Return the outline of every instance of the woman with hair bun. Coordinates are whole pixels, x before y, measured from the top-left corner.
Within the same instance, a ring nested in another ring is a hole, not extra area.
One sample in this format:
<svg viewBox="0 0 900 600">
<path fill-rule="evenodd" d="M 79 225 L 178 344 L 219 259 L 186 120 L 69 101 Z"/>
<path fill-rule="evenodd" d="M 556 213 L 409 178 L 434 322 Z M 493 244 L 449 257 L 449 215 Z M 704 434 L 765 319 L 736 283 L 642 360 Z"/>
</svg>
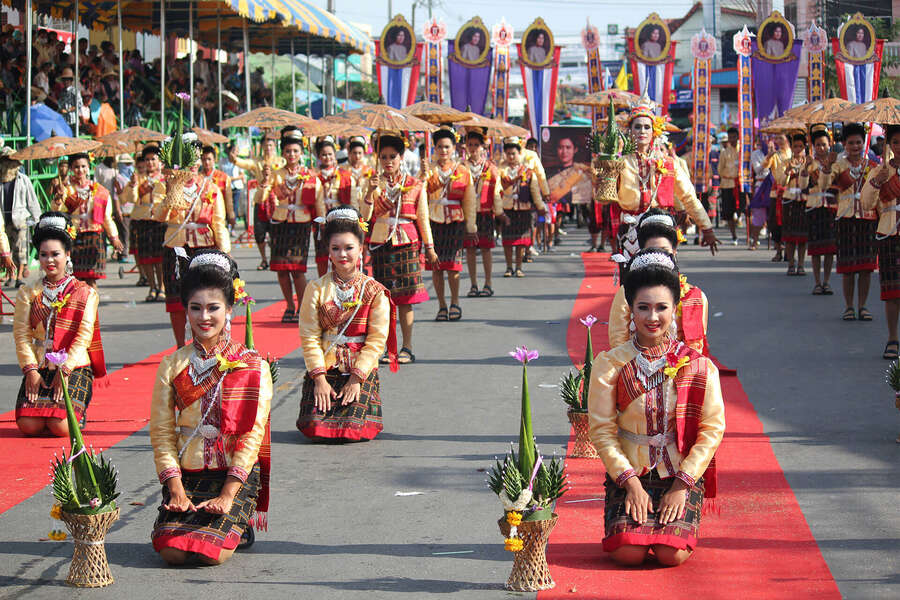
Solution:
<svg viewBox="0 0 900 600">
<path fill-rule="evenodd" d="M 99 296 L 95 289 L 73 276 L 71 254 L 76 231 L 68 216 L 61 212 L 45 212 L 40 218 L 32 239 L 44 277 L 35 284 L 22 286 L 16 297 L 13 331 L 19 365 L 24 374 L 16 405 L 16 422 L 20 431 L 26 435 L 48 434 L 63 437 L 68 435 L 67 415 L 61 382 L 65 378 L 76 417 L 83 422 L 86 409 L 91 400 L 94 381 L 107 375 L 98 319 Z M 67 360 L 57 367 L 46 359 L 47 352 L 66 352 Z"/>
<path fill-rule="evenodd" d="M 713 363 L 675 337 L 675 313 L 681 286 L 673 255 L 665 251 L 649 247 L 635 254 L 624 277 L 625 297 L 631 309 L 634 331 L 630 340 L 599 355 L 593 363 L 589 394 L 590 436 L 606 468 L 605 495 L 605 535 L 602 548 L 618 563 L 637 566 L 645 561 L 651 548 L 657 561 L 665 566 L 678 566 L 689 558 L 697 546 L 703 499 L 716 497 L 717 483 L 714 455 L 725 432 L 724 406 L 717 370 Z"/>
<path fill-rule="evenodd" d="M 331 210 L 321 222 L 322 234 L 332 271 L 307 285 L 300 311 L 300 332 L 307 371 L 303 386 L 297 428 L 309 438 L 351 441 L 371 440 L 383 429 L 378 372 L 379 359 L 387 348 L 392 370 L 397 370 L 394 310 L 388 290 L 374 279 L 363 274 L 361 270 L 362 251 L 365 237 L 359 212 L 351 207 L 340 207 Z"/>
<path fill-rule="evenodd" d="M 321 187 L 323 200 L 326 211 L 339 206 L 350 206 L 358 210 L 358 201 L 356 195 L 355 183 L 350 171 L 338 167 L 336 155 L 335 140 L 330 136 L 323 136 L 316 141 L 315 148 L 319 166 L 317 174 Z M 329 262 L 328 251 L 321 235 L 321 227 L 316 227 L 318 234 L 316 241 L 316 261 L 319 278 L 327 272 Z"/>
<path fill-rule="evenodd" d="M 269 365 L 257 352 L 231 339 L 231 321 L 235 295 L 236 264 L 229 256 L 215 249 L 201 249 L 189 260 L 184 252 L 179 252 L 180 294 L 194 342 L 163 358 L 159 366 L 151 404 L 150 437 L 158 477 L 162 487 L 162 504 L 151 535 L 153 547 L 168 564 L 177 565 L 196 562 L 213 565 L 225 562 L 237 548 L 249 546 L 254 540 L 253 525 L 266 529 L 269 489 L 270 447 L 268 425 L 272 394 L 272 380 Z"/>
</svg>

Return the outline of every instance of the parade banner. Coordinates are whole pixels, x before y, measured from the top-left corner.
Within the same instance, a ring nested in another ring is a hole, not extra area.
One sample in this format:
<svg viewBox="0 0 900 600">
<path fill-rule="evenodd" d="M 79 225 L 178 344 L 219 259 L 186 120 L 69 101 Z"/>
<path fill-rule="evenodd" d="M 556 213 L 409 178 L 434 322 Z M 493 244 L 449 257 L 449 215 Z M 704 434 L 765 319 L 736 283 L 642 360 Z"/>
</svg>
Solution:
<svg viewBox="0 0 900 600">
<path fill-rule="evenodd" d="M 752 187 L 753 175 L 751 168 L 750 159 L 753 149 L 753 138 L 754 126 L 752 99 L 752 69 L 751 65 L 752 43 L 752 35 L 745 25 L 743 30 L 733 36 L 733 44 L 738 60 L 737 64 L 738 76 L 738 113 L 739 145 L 741 149 L 739 176 L 740 184 L 743 191 L 749 193 Z"/>
<path fill-rule="evenodd" d="M 763 122 L 779 117 L 792 106 L 793 94 L 796 83 L 802 49 L 803 41 L 796 39 L 793 26 L 776 10 L 760 24 L 758 37 L 751 42 L 752 50 L 752 73 L 757 117 Z"/>
<path fill-rule="evenodd" d="M 493 118 L 504 121 L 508 120 L 509 73 L 510 69 L 509 46 L 513 43 L 513 28 L 501 18 L 501 22 L 492 27 L 492 38 L 494 54 L 494 74 L 492 88 L 492 112 Z"/>
<path fill-rule="evenodd" d="M 633 92 L 641 96 L 646 96 L 661 107 L 662 114 L 668 114 L 669 94 L 675 60 L 675 52 L 676 42 L 672 40 L 670 32 L 666 24 L 657 13 L 653 13 L 636 27 L 633 37 L 627 37 L 627 49 L 633 75 Z"/>
<path fill-rule="evenodd" d="M 560 48 L 555 45 L 553 36 L 543 19 L 537 17 L 524 32 L 521 43 L 517 45 L 520 66 L 528 104 L 531 134 L 535 137 L 539 135 L 541 126 L 552 123 L 557 88 Z"/>
<path fill-rule="evenodd" d="M 442 90 L 443 54 L 443 42 L 446 37 L 446 25 L 434 18 L 426 23 L 423 30 L 423 36 L 427 43 L 425 50 L 425 65 L 426 99 L 431 102 L 441 104 L 443 100 Z"/>
<path fill-rule="evenodd" d="M 807 101 L 811 103 L 825 100 L 825 54 L 828 44 L 827 33 L 813 22 L 807 31 L 806 38 L 806 46 L 808 61 Z"/>
<path fill-rule="evenodd" d="M 448 65 L 451 106 L 457 110 L 474 112 L 484 116 L 487 98 L 491 83 L 492 55 L 487 28 L 479 17 L 474 17 L 461 27 L 454 40 L 448 43 Z"/>
<path fill-rule="evenodd" d="M 582 44 L 585 49 L 587 57 L 588 77 L 588 89 L 589 93 L 593 93 L 601 91 L 606 88 L 602 68 L 599 51 L 599 32 L 597 27 L 592 25 L 588 22 L 581 34 Z M 592 121 L 595 128 L 604 111 L 594 108 L 592 111 Z"/>
<path fill-rule="evenodd" d="M 880 78 L 884 40 L 876 38 L 874 29 L 861 13 L 856 13 L 838 29 L 838 37 L 831 40 L 835 57 L 836 69 L 840 93 L 844 99 L 857 103 L 868 102 L 878 97 L 878 89 Z"/>
<path fill-rule="evenodd" d="M 695 34 L 691 40 L 691 50 L 694 61 L 692 77 L 693 91 L 693 164 L 691 165 L 694 183 L 699 194 L 706 191 L 709 178 L 710 118 L 710 93 L 711 59 L 716 53 L 716 39 L 703 29 L 700 34 Z"/>
<path fill-rule="evenodd" d="M 402 15 L 397 15 L 385 27 L 379 39 L 375 41 L 376 49 L 377 77 L 381 96 L 387 105 L 397 108 L 403 108 L 415 102 L 417 88 L 421 66 L 422 44 L 416 43 L 414 31 Z"/>
</svg>

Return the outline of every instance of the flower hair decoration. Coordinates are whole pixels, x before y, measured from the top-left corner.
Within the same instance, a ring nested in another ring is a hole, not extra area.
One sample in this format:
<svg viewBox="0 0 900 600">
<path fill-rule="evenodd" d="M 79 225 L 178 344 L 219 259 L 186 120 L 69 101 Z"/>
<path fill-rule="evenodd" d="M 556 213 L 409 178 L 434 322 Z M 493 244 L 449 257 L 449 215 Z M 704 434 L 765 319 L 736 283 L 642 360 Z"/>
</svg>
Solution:
<svg viewBox="0 0 900 600">
<path fill-rule="evenodd" d="M 630 271 L 643 269 L 654 265 L 658 265 L 671 270 L 676 270 L 675 262 L 667 255 L 661 252 L 649 252 L 651 253 L 641 254 L 633 259 L 629 267 Z"/>
</svg>

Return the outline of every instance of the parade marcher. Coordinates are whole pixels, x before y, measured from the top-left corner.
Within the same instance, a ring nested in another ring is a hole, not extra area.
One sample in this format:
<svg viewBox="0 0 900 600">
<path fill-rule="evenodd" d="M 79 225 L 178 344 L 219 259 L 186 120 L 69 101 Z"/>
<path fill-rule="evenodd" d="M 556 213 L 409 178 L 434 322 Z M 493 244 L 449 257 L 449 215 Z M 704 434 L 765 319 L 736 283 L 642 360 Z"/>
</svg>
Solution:
<svg viewBox="0 0 900 600">
<path fill-rule="evenodd" d="M 725 413 L 718 373 L 714 363 L 671 335 L 680 289 L 678 273 L 673 257 L 664 251 L 650 248 L 640 251 L 631 261 L 625 276 L 625 295 L 632 312 L 635 333 L 629 341 L 600 354 L 592 364 L 589 401 L 590 436 L 606 468 L 604 549 L 617 562 L 629 565 L 643 564 L 652 548 L 656 560 L 666 566 L 677 566 L 689 558 L 697 546 L 703 500 L 716 497 L 717 483 L 714 455 L 725 433 Z"/>
<path fill-rule="evenodd" d="M 750 243 L 748 250 L 754 251 L 759 249 L 759 238 L 762 230 L 766 225 L 768 214 L 768 209 L 770 202 L 769 195 L 772 185 L 771 171 L 768 166 L 768 157 L 775 152 L 775 146 L 773 141 L 760 139 L 758 148 L 751 153 L 751 166 L 754 177 L 753 195 L 748 204 L 749 208 L 749 215 Z"/>
<path fill-rule="evenodd" d="M 112 218 L 112 202 L 109 194 L 103 186 L 89 178 L 90 158 L 86 153 L 79 153 L 70 156 L 68 161 L 70 174 L 68 185 L 62 189 L 62 193 L 53 200 L 53 210 L 69 213 L 78 233 L 73 246 L 72 255 L 75 277 L 96 288 L 96 279 L 106 279 L 106 244 L 103 237 L 104 233 L 109 237 L 116 251 L 122 252 L 124 247 L 118 236 L 118 230 Z"/>
<path fill-rule="evenodd" d="M 732 244 L 737 246 L 738 242 L 736 230 L 739 218 L 745 211 L 744 195 L 739 184 L 740 167 L 739 133 L 736 127 L 730 127 L 727 133 L 727 141 L 719 153 L 718 164 L 719 183 L 720 195 L 722 199 L 722 216 L 727 225 L 732 237 Z"/>
<path fill-rule="evenodd" d="M 826 177 L 823 183 L 826 187 L 835 187 L 838 192 L 838 203 L 836 217 L 837 259 L 836 272 L 842 275 L 842 285 L 846 308 L 841 318 L 846 321 L 856 320 L 871 321 L 873 317 L 866 305 L 870 287 L 871 275 L 877 265 L 877 252 L 875 234 L 877 227 L 877 214 L 874 208 L 864 209 L 861 203 L 861 193 L 868 177 L 870 168 L 876 166 L 863 155 L 866 135 L 866 127 L 857 123 L 844 124 L 843 133 L 845 152 L 823 171 Z M 857 312 L 854 308 L 854 291 L 857 292 Z"/>
<path fill-rule="evenodd" d="M 432 272 L 434 286 L 439 305 L 436 321 L 459 321 L 463 315 L 459 302 L 459 285 L 462 268 L 461 255 L 465 239 L 474 239 L 477 235 L 477 201 L 471 174 L 463 163 L 454 159 L 455 149 L 459 137 L 450 127 L 442 127 L 431 134 L 434 147 L 434 164 L 428 173 L 426 180 L 432 233 L 438 260 L 437 264 L 429 264 L 425 267 Z M 450 291 L 449 310 L 445 296 L 445 272 Z"/>
<path fill-rule="evenodd" d="M 233 228 L 236 223 L 236 219 L 232 192 L 231 179 L 227 174 L 216 168 L 218 153 L 217 149 L 211 145 L 204 145 L 201 150 L 201 161 L 200 174 L 205 177 L 209 177 L 214 184 L 218 187 L 221 193 L 225 204 L 226 215 L 226 219 L 229 229 Z"/>
<path fill-rule="evenodd" d="M 375 140 L 381 171 L 371 178 L 363 208 L 368 214 L 362 214 L 369 223 L 370 230 L 368 242 L 374 278 L 390 292 L 392 301 L 397 307 L 403 345 L 396 358 L 400 364 L 415 363 L 412 339 L 414 319 L 412 305 L 427 301 L 429 296 L 423 284 L 420 253 L 424 252 L 426 263 L 438 263 L 430 226 L 427 194 L 424 183 L 402 171 L 402 165 L 405 140 L 399 132 L 385 130 L 378 132 Z M 380 362 L 388 362 L 386 355 Z"/>
<path fill-rule="evenodd" d="M 9 147 L 0 145 L 0 207 L 5 234 L 10 245 L 15 266 L 7 271 L 7 284 L 14 283 L 16 287 L 21 287 L 29 275 L 28 264 L 29 260 L 28 233 L 29 222 L 36 223 L 41 213 L 40 206 L 31 180 L 21 169 L 21 162 L 8 157 L 16 151 Z"/>
<path fill-rule="evenodd" d="M 785 258 L 783 251 L 782 228 L 782 205 L 779 195 L 779 189 L 784 187 L 786 177 L 785 172 L 790 166 L 792 154 L 787 135 L 779 133 L 774 136 L 773 145 L 769 147 L 769 153 L 766 157 L 765 167 L 772 174 L 772 183 L 769 193 L 766 225 L 769 237 L 774 243 L 776 252 L 771 262 L 782 262 Z"/>
<path fill-rule="evenodd" d="M 503 210 L 502 202 L 499 170 L 488 158 L 483 130 L 471 129 L 466 134 L 466 160 L 465 165 L 469 170 L 478 204 L 477 223 L 477 239 L 467 238 L 464 243 L 471 286 L 467 296 L 472 297 L 478 296 L 489 297 L 494 295 L 492 287 L 492 250 L 495 246 L 495 220 L 506 220 Z M 485 279 L 484 286 L 479 291 L 477 276 L 477 254 L 481 253 Z"/>
<path fill-rule="evenodd" d="M 788 262 L 787 276 L 802 276 L 806 274 L 804 267 L 808 234 L 808 222 L 803 192 L 809 185 L 809 168 L 812 160 L 807 153 L 805 134 L 796 134 L 791 137 L 791 159 L 782 172 L 783 181 L 776 179 L 776 183 L 781 210 L 782 234 L 785 256 Z"/>
<path fill-rule="evenodd" d="M 834 192 L 822 186 L 822 175 L 826 165 L 830 165 L 831 137 L 825 125 L 812 126 L 810 135 L 813 147 L 813 159 L 808 167 L 809 185 L 805 203 L 808 226 L 808 253 L 811 258 L 815 283 L 812 294 L 817 295 L 833 295 L 833 291 L 829 283 L 836 251 L 835 228 L 835 216 L 836 200 Z"/>
<path fill-rule="evenodd" d="M 180 290 L 194 342 L 161 359 L 151 401 L 150 436 L 157 474 L 162 487 L 162 502 L 151 536 L 154 549 L 170 565 L 181 565 L 195 560 L 205 564 L 222 564 L 238 548 L 252 544 L 254 524 L 265 529 L 269 492 L 270 447 L 268 425 L 273 388 L 269 365 L 258 353 L 231 339 L 231 321 L 235 294 L 234 281 L 238 276 L 236 265 L 226 254 L 211 249 L 198 251 L 190 261 L 179 257 Z"/>
<path fill-rule="evenodd" d="M 278 153 L 278 143 L 275 137 L 267 136 L 262 143 L 262 153 L 258 158 L 248 159 L 237 156 L 234 150 L 229 156 L 230 161 L 238 167 L 250 172 L 252 177 L 259 182 L 262 177 L 262 165 L 269 165 L 274 172 L 284 167 L 286 161 Z M 270 232 L 271 225 L 270 220 L 272 213 L 260 212 L 264 210 L 262 203 L 255 203 L 254 226 L 254 238 L 261 257 L 261 261 L 256 270 L 266 270 L 270 267 L 266 256 L 266 237 Z"/>
<path fill-rule="evenodd" d="M 355 205 L 361 212 L 364 207 L 362 203 L 366 195 L 368 188 L 368 184 L 375 171 L 367 161 L 366 152 L 366 140 L 362 137 L 353 137 L 349 139 L 347 151 L 348 155 L 347 168 L 353 180 L 353 188 L 355 191 Z"/>
<path fill-rule="evenodd" d="M 294 301 L 295 291 L 298 303 L 302 302 L 302 296 L 307 283 L 305 277 L 313 219 L 325 214 L 321 183 L 315 172 L 300 165 L 302 150 L 302 138 L 295 131 L 289 131 L 281 140 L 282 155 L 287 163 L 273 175 L 275 180 L 269 193 L 269 198 L 275 203 L 271 219 L 271 256 L 270 269 L 277 273 L 278 281 L 286 303 L 286 307 L 281 322 L 299 322 L 298 305 Z"/>
<path fill-rule="evenodd" d="M 338 168 L 336 157 L 336 147 L 334 139 L 330 136 L 324 136 L 316 140 L 315 149 L 319 164 L 317 175 L 322 189 L 322 196 L 326 211 L 339 206 L 350 206 L 358 210 L 358 201 L 354 184 L 354 180 L 349 170 Z M 329 254 L 325 242 L 320 234 L 321 226 L 316 226 L 316 258 L 317 270 L 320 277 L 328 270 Z"/>
<path fill-rule="evenodd" d="M 522 163 L 522 153 L 521 140 L 516 137 L 508 137 L 503 142 L 505 160 L 500 181 L 503 211 L 508 221 L 504 225 L 501 233 L 506 263 L 505 277 L 525 277 L 522 267 L 525 254 L 532 242 L 532 211 L 536 211 L 540 214 L 545 214 L 547 209 L 541 197 L 541 189 L 539 179 L 536 173 Z"/>
<path fill-rule="evenodd" d="M 124 202 L 133 204 L 129 228 L 131 236 L 129 248 L 135 256 L 138 270 L 150 288 L 145 302 L 158 301 L 164 296 L 163 258 L 165 237 L 167 224 L 154 218 L 155 208 L 163 202 L 166 192 L 166 183 L 161 171 L 158 146 L 152 145 L 144 148 L 141 154 L 145 171 L 144 177 L 136 174 L 130 185 L 126 186 L 123 195 Z"/>
<path fill-rule="evenodd" d="M 180 169 L 190 169 L 192 176 L 183 184 L 183 200 L 176 203 L 168 196 L 153 207 L 153 218 L 168 225 L 164 234 L 163 273 L 166 307 L 178 348 L 184 347 L 190 330 L 181 296 L 181 282 L 177 270 L 179 250 L 183 250 L 186 256 L 190 257 L 204 249 L 215 248 L 224 253 L 231 252 L 231 242 L 227 227 L 225 207 L 219 187 L 212 182 L 211 177 L 199 175 L 199 161 L 193 165 L 181 165 Z M 189 143 L 190 137 L 187 133 L 183 138 L 189 138 L 182 143 Z"/>
<path fill-rule="evenodd" d="M 34 232 L 33 241 L 44 277 L 34 284 L 20 287 L 16 298 L 13 332 L 19 366 L 24 374 L 16 405 L 16 424 L 24 435 L 40 435 L 47 432 L 55 436 L 68 436 L 67 413 L 62 386 L 64 377 L 76 418 L 82 421 L 91 399 L 95 381 L 105 377 L 106 371 L 98 318 L 99 295 L 95 289 L 72 275 L 71 251 L 76 230 L 66 214 L 59 212 L 48 212 L 41 215 Z M 66 352 L 66 361 L 57 367 L 46 359 L 46 354 Z"/>
<path fill-rule="evenodd" d="M 704 292 L 698 287 L 687 282 L 685 275 L 680 272 L 679 277 L 681 292 L 675 314 L 675 328 L 678 339 L 702 355 L 709 356 L 707 337 L 707 330 L 709 311 L 709 302 Z M 639 249 L 652 248 L 662 249 L 676 257 L 679 239 L 677 226 L 673 217 L 660 208 L 652 208 L 639 218 L 637 229 Z M 629 329 L 632 320 L 631 309 L 626 300 L 624 287 L 620 285 L 611 304 L 608 322 L 608 335 L 610 348 L 614 348 L 628 341 L 632 333 Z"/>
<path fill-rule="evenodd" d="M 386 349 L 396 371 L 396 340 L 394 310 L 388 290 L 374 279 L 363 274 L 360 268 L 365 235 L 359 212 L 353 206 L 334 207 L 322 221 L 322 230 L 332 271 L 307 284 L 300 312 L 300 333 L 307 372 L 304 381 L 297 427 L 307 437 L 315 439 L 338 439 L 348 441 L 371 440 L 383 429 L 379 381 L 377 370 L 380 358 Z"/>
<path fill-rule="evenodd" d="M 900 317 L 900 221 L 897 217 L 897 211 L 900 206 L 900 145 L 900 126 L 893 125 L 886 128 L 885 137 L 893 155 L 890 161 L 885 160 L 880 167 L 872 169 L 867 182 L 862 191 L 861 200 L 863 210 L 876 210 L 879 218 L 875 236 L 878 244 L 878 265 L 880 280 L 881 301 L 884 301 L 888 333 L 888 341 L 883 353 L 883 358 L 894 361 L 900 354 L 900 337 L 898 337 L 898 317 Z"/>
</svg>

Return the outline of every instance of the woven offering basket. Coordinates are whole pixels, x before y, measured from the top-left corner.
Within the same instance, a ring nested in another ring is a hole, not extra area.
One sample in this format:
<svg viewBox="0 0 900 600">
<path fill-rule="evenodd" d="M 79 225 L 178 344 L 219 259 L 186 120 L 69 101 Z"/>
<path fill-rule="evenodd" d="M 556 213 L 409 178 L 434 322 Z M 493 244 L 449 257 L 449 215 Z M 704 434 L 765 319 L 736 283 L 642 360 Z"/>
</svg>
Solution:
<svg viewBox="0 0 900 600">
<path fill-rule="evenodd" d="M 595 157 L 592 161 L 593 181 L 595 190 L 595 199 L 602 202 L 615 202 L 618 198 L 618 177 L 625 165 L 624 161 L 620 159 L 614 160 L 602 160 Z"/>
<path fill-rule="evenodd" d="M 167 188 L 164 204 L 167 209 L 172 210 L 187 210 L 190 206 L 184 195 L 183 190 L 186 182 L 191 178 L 192 174 L 189 169 L 184 169 L 172 170 L 168 169 L 165 171 Z"/>
<path fill-rule="evenodd" d="M 596 450 L 590 439 L 589 424 L 589 418 L 588 413 L 569 410 L 567 413 L 568 418 L 574 429 L 575 438 L 571 457 L 598 459 L 599 455 Z"/>
<path fill-rule="evenodd" d="M 68 584 L 78 587 L 103 587 L 113 583 L 114 579 L 109 568 L 104 543 L 104 539 L 111 526 L 119 517 L 120 512 L 118 508 L 113 511 L 97 514 L 86 515 L 62 512 L 61 519 L 66 523 L 74 542 L 74 552 L 67 579 Z"/>
<path fill-rule="evenodd" d="M 551 519 L 536 521 L 522 521 L 517 528 L 518 536 L 522 539 L 524 544 L 522 550 L 514 553 L 514 563 L 505 587 L 509 590 L 523 592 L 530 592 L 551 589 L 556 585 L 552 578 L 546 558 L 546 547 L 550 535 L 558 520 L 558 516 L 554 512 Z M 510 527 L 505 516 L 497 522 L 504 537 L 509 537 Z"/>
</svg>

